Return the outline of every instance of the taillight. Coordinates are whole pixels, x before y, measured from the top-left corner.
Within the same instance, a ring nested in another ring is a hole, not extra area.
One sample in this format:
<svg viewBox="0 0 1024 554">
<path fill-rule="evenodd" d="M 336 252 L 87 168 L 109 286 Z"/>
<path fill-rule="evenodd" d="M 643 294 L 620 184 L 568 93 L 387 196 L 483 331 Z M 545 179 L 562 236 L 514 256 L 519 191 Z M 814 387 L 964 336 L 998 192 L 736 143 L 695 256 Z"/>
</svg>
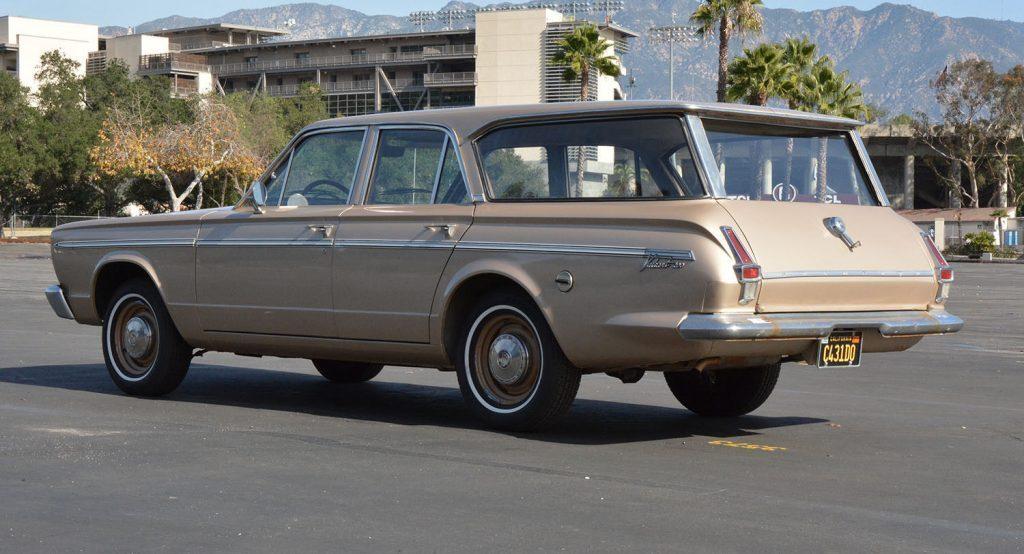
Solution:
<svg viewBox="0 0 1024 554">
<path fill-rule="evenodd" d="M 754 262 L 753 258 L 731 227 L 723 226 L 721 229 L 729 245 L 733 255 L 737 263 L 734 267 L 738 281 L 742 286 L 739 304 L 748 304 L 756 298 L 758 289 L 762 278 L 761 267 Z"/>
<path fill-rule="evenodd" d="M 936 278 L 939 285 L 939 290 L 936 296 L 936 302 L 943 302 L 948 298 L 950 285 L 954 280 L 954 271 L 935 244 L 931 237 L 925 233 L 920 233 L 936 265 Z"/>
</svg>

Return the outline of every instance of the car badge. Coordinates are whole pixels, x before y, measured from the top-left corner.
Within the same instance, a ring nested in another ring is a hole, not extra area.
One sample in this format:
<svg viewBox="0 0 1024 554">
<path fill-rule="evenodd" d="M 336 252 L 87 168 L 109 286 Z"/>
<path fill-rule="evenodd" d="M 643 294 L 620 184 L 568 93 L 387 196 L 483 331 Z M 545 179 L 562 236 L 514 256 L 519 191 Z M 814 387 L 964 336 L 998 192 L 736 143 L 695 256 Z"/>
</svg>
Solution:
<svg viewBox="0 0 1024 554">
<path fill-rule="evenodd" d="M 840 239 L 851 251 L 856 247 L 861 246 L 861 242 L 854 239 L 847 231 L 845 223 L 841 217 L 830 217 L 823 220 L 825 226 L 830 232 L 832 234 Z"/>
</svg>

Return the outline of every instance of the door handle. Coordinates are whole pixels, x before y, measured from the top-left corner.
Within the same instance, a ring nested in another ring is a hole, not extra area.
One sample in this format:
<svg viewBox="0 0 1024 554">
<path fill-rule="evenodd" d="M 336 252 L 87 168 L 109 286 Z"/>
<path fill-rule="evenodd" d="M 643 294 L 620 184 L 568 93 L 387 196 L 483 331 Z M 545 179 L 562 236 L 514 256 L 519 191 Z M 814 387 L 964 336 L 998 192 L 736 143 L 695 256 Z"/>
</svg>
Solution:
<svg viewBox="0 0 1024 554">
<path fill-rule="evenodd" d="M 452 226 L 445 224 L 440 224 L 436 225 L 426 225 L 425 228 L 426 229 L 433 232 L 441 232 L 444 234 L 444 238 L 448 239 L 452 238 L 453 234 L 453 230 Z"/>
<path fill-rule="evenodd" d="M 319 233 L 325 238 L 332 238 L 334 233 L 335 227 L 334 225 L 325 225 L 315 224 L 313 225 L 308 225 L 307 228 L 311 231 Z"/>
</svg>

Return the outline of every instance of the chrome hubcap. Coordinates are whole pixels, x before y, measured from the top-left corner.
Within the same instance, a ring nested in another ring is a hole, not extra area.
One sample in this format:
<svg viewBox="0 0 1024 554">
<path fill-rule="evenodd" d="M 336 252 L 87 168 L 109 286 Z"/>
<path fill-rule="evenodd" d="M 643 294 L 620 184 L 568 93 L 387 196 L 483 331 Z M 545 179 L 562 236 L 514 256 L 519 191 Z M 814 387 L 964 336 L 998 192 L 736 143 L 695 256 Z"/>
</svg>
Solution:
<svg viewBox="0 0 1024 554">
<path fill-rule="evenodd" d="M 498 383 L 509 385 L 519 382 L 525 375 L 529 366 L 529 355 L 527 347 L 521 339 L 511 334 L 501 334 L 493 341 L 489 350 L 488 359 L 489 372 Z"/>
<path fill-rule="evenodd" d="M 123 337 L 124 351 L 131 357 L 137 360 L 145 358 L 149 353 L 153 344 L 153 331 L 149 322 L 142 318 L 137 316 L 132 318 L 124 325 Z"/>
</svg>

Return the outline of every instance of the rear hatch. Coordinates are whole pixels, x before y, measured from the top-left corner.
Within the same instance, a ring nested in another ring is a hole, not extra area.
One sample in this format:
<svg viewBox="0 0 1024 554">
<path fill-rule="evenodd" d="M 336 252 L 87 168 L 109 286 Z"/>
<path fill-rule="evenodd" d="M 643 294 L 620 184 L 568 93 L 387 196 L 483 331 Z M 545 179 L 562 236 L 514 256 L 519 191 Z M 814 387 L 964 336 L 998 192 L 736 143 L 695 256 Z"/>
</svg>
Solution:
<svg viewBox="0 0 1024 554">
<path fill-rule="evenodd" d="M 920 234 L 915 226 L 887 207 L 832 204 L 738 200 L 721 200 L 721 204 L 733 218 L 762 270 L 763 281 L 757 300 L 757 312 L 924 310 L 934 300 L 937 288 L 932 261 Z M 827 228 L 825 220 L 834 217 L 842 218 L 849 236 L 861 244 L 851 249 Z"/>
</svg>

